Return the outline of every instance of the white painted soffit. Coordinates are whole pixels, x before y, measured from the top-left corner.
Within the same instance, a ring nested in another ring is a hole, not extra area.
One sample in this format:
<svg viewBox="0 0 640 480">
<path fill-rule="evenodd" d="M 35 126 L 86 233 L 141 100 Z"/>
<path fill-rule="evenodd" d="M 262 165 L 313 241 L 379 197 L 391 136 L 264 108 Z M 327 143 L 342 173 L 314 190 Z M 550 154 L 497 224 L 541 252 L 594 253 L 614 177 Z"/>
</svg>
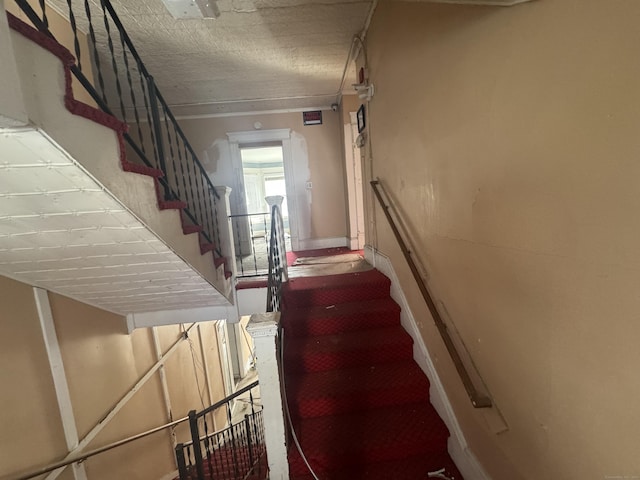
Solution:
<svg viewBox="0 0 640 480">
<path fill-rule="evenodd" d="M 50 290 L 119 314 L 224 305 L 228 305 L 227 299 L 198 274 L 80 166 L 41 131 L 26 130 L 0 132 L 0 273 L 23 282 Z"/>
</svg>

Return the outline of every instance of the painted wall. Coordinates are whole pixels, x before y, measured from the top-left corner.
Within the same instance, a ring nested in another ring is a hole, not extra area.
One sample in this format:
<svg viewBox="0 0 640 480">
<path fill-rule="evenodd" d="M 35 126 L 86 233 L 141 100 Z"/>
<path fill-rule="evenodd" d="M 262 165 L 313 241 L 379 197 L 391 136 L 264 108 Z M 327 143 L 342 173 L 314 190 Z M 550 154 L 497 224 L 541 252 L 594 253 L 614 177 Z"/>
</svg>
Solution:
<svg viewBox="0 0 640 480">
<path fill-rule="evenodd" d="M 309 244 L 314 240 L 347 236 L 347 223 L 345 209 L 345 200 L 343 158 L 339 113 L 323 110 L 323 125 L 311 126 L 303 126 L 301 112 L 228 117 L 193 119 L 181 119 L 180 123 L 196 152 L 207 152 L 201 156 L 206 167 L 214 178 L 214 184 L 234 186 L 236 177 L 231 160 L 227 133 L 254 130 L 254 124 L 260 121 L 263 130 L 288 128 L 292 130 L 291 140 L 294 163 L 294 181 L 298 203 L 298 224 L 300 241 Z M 232 191 L 232 212 L 236 212 L 235 205 L 238 200 Z M 304 187 L 307 181 L 312 181 L 312 189 L 308 190 Z"/>
<path fill-rule="evenodd" d="M 429 273 L 429 284 L 460 332 L 510 429 L 495 436 L 484 413 L 471 407 L 379 207 L 375 209 L 375 227 L 368 230 L 368 241 L 392 257 L 422 332 L 473 451 L 494 480 L 558 478 L 574 480 L 640 476 L 640 411 L 636 402 L 640 396 L 639 297 L 636 291 L 640 281 L 639 218 L 640 138 L 640 62 L 640 5 L 637 1 L 565 0 L 531 2 L 509 8 L 380 1 L 367 38 L 369 71 L 377 92 L 369 107 L 370 136 L 368 176 L 379 176 L 398 204 Z"/>
<path fill-rule="evenodd" d="M 66 48 L 76 57 L 74 43 L 75 39 L 69 21 L 51 7 L 46 9 L 49 29 L 52 33 L 58 42 Z M 78 41 L 80 52 L 80 56 L 82 63 L 82 71 L 89 81 L 93 84 L 93 75 L 92 64 L 90 60 L 92 56 L 90 52 L 86 33 L 78 29 Z M 90 105 L 95 106 L 95 102 L 74 76 L 72 82 L 73 93 L 75 98 Z M 14 15 L 24 22 L 31 25 L 31 23 L 15 2 L 10 0 L 4 2 L 6 11 Z M 39 3 L 35 0 L 30 0 L 29 3 L 36 12 L 41 13 Z"/>
<path fill-rule="evenodd" d="M 32 469 L 64 457 L 67 452 L 52 379 L 35 305 L 32 287 L 5 277 L 0 277 L 0 362 L 0 423 L 4 431 L 0 439 L 0 477 Z M 127 334 L 124 318 L 49 292 L 50 302 L 68 383 L 75 420 L 80 438 L 84 437 L 155 363 L 156 359 L 151 328 L 137 329 L 131 335 Z M 185 416 L 190 409 L 198 409 L 224 397 L 223 385 L 214 322 L 207 322 L 191 329 L 189 337 L 167 361 L 166 370 L 174 420 Z M 171 440 L 168 432 L 162 432 L 88 459 L 85 463 L 88 479 L 158 479 L 175 470 Z M 158 372 L 134 396 L 87 448 L 93 449 L 168 422 Z M 181 326 L 157 327 L 162 351 L 166 352 L 181 334 Z M 177 430 L 177 437 L 180 442 L 189 436 L 186 425 Z M 207 388 L 204 373 L 205 362 L 208 367 L 211 380 L 211 393 Z M 70 471 L 59 478 L 70 479 Z"/>
<path fill-rule="evenodd" d="M 0 91 L 0 128 L 4 128 L 28 124 L 28 119 L 19 77 L 17 70 L 17 64 L 13 52 L 10 31 L 5 11 L 4 2 L 0 2 L 0 43 L 4 46 L 0 50 L 0 65 L 4 65 L 0 72 L 0 84 L 4 86 Z"/>
</svg>

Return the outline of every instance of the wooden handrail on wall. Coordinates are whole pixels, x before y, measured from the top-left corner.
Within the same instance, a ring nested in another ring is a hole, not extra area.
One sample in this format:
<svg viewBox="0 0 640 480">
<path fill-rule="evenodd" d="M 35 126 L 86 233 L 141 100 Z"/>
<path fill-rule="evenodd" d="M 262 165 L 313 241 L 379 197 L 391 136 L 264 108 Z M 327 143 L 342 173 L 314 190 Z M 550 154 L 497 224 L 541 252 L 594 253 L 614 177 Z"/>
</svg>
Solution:
<svg viewBox="0 0 640 480">
<path fill-rule="evenodd" d="M 490 398 L 478 392 L 472 381 L 471 377 L 465 367 L 452 339 L 448 329 L 440 314 L 426 285 L 417 267 L 416 263 L 393 218 L 390 212 L 391 206 L 385 203 L 382 194 L 380 190 L 384 191 L 384 188 L 378 179 L 370 182 L 375 195 L 379 202 L 411 271 L 432 316 L 448 352 L 452 359 L 454 364 L 472 404 L 476 408 L 488 408 L 492 406 L 492 402 Z M 388 198 L 385 191 L 385 196 Z"/>
</svg>

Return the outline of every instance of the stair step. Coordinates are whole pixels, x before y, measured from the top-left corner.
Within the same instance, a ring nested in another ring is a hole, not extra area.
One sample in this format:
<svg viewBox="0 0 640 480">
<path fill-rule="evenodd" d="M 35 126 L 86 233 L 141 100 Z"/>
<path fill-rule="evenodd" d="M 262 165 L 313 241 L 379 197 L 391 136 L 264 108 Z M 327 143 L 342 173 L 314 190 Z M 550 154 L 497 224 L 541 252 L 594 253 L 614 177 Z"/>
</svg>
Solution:
<svg viewBox="0 0 640 480">
<path fill-rule="evenodd" d="M 362 366 L 373 366 L 380 363 L 385 363 L 403 360 L 411 360 L 413 356 L 413 341 L 401 326 L 395 326 L 340 334 L 309 337 L 302 337 L 289 339 L 285 337 L 285 362 L 288 372 L 315 372 L 343 368 Z"/>
<path fill-rule="evenodd" d="M 341 370 L 332 370 L 300 375 L 294 375 L 287 379 L 288 402 L 293 416 L 305 418 L 337 414 L 386 406 L 429 401 L 429 383 L 427 377 L 413 360 Z"/>
<path fill-rule="evenodd" d="M 345 332 L 359 331 L 363 329 L 399 325 L 401 309 L 397 303 L 387 296 L 386 298 L 375 299 L 365 302 L 361 301 L 357 302 L 340 303 L 329 306 L 318 306 L 303 308 L 290 308 L 284 312 L 282 322 L 288 336 L 302 336 L 335 334 Z"/>
<path fill-rule="evenodd" d="M 285 309 L 324 305 L 327 306 L 342 303 L 355 302 L 388 297 L 390 289 L 390 280 L 377 270 L 370 270 L 362 272 L 314 277 L 301 277 L 290 279 L 284 289 L 284 301 Z"/>
<path fill-rule="evenodd" d="M 368 410 L 362 412 L 305 419 L 299 422 L 296 431 L 308 461 L 315 470 L 322 472 L 339 470 L 375 462 L 400 460 L 420 455 L 427 459 L 432 454 L 445 454 L 449 435 L 446 427 L 432 406 L 426 402 Z M 309 472 L 297 450 L 290 450 L 289 455 L 290 470 L 293 475 L 303 475 Z"/>
<path fill-rule="evenodd" d="M 405 459 L 392 461 L 369 463 L 358 467 L 326 472 L 322 472 L 321 480 L 426 480 L 428 472 L 437 471 L 444 467 L 449 477 L 456 480 L 460 480 L 462 476 L 447 453 L 433 452 L 426 455 L 420 455 Z M 291 480 L 315 480 L 311 473 L 291 476 Z"/>
</svg>

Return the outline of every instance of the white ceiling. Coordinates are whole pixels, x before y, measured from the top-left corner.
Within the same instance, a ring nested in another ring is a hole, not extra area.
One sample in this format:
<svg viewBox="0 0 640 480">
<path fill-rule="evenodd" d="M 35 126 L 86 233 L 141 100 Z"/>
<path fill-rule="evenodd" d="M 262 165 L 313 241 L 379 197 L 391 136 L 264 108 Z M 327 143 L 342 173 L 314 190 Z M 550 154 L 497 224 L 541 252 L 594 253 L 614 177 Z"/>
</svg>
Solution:
<svg viewBox="0 0 640 480">
<path fill-rule="evenodd" d="M 321 106 L 328 106 L 336 101 L 353 36 L 362 32 L 373 2 L 354 0 L 219 0 L 217 4 L 221 13 L 218 19 L 174 19 L 160 0 L 111 0 L 149 71 L 154 77 L 163 95 L 177 114 L 194 114 Z M 67 11 L 66 0 L 50 0 L 62 13 Z M 102 48 L 105 62 L 111 62 L 105 43 Z"/>
</svg>

